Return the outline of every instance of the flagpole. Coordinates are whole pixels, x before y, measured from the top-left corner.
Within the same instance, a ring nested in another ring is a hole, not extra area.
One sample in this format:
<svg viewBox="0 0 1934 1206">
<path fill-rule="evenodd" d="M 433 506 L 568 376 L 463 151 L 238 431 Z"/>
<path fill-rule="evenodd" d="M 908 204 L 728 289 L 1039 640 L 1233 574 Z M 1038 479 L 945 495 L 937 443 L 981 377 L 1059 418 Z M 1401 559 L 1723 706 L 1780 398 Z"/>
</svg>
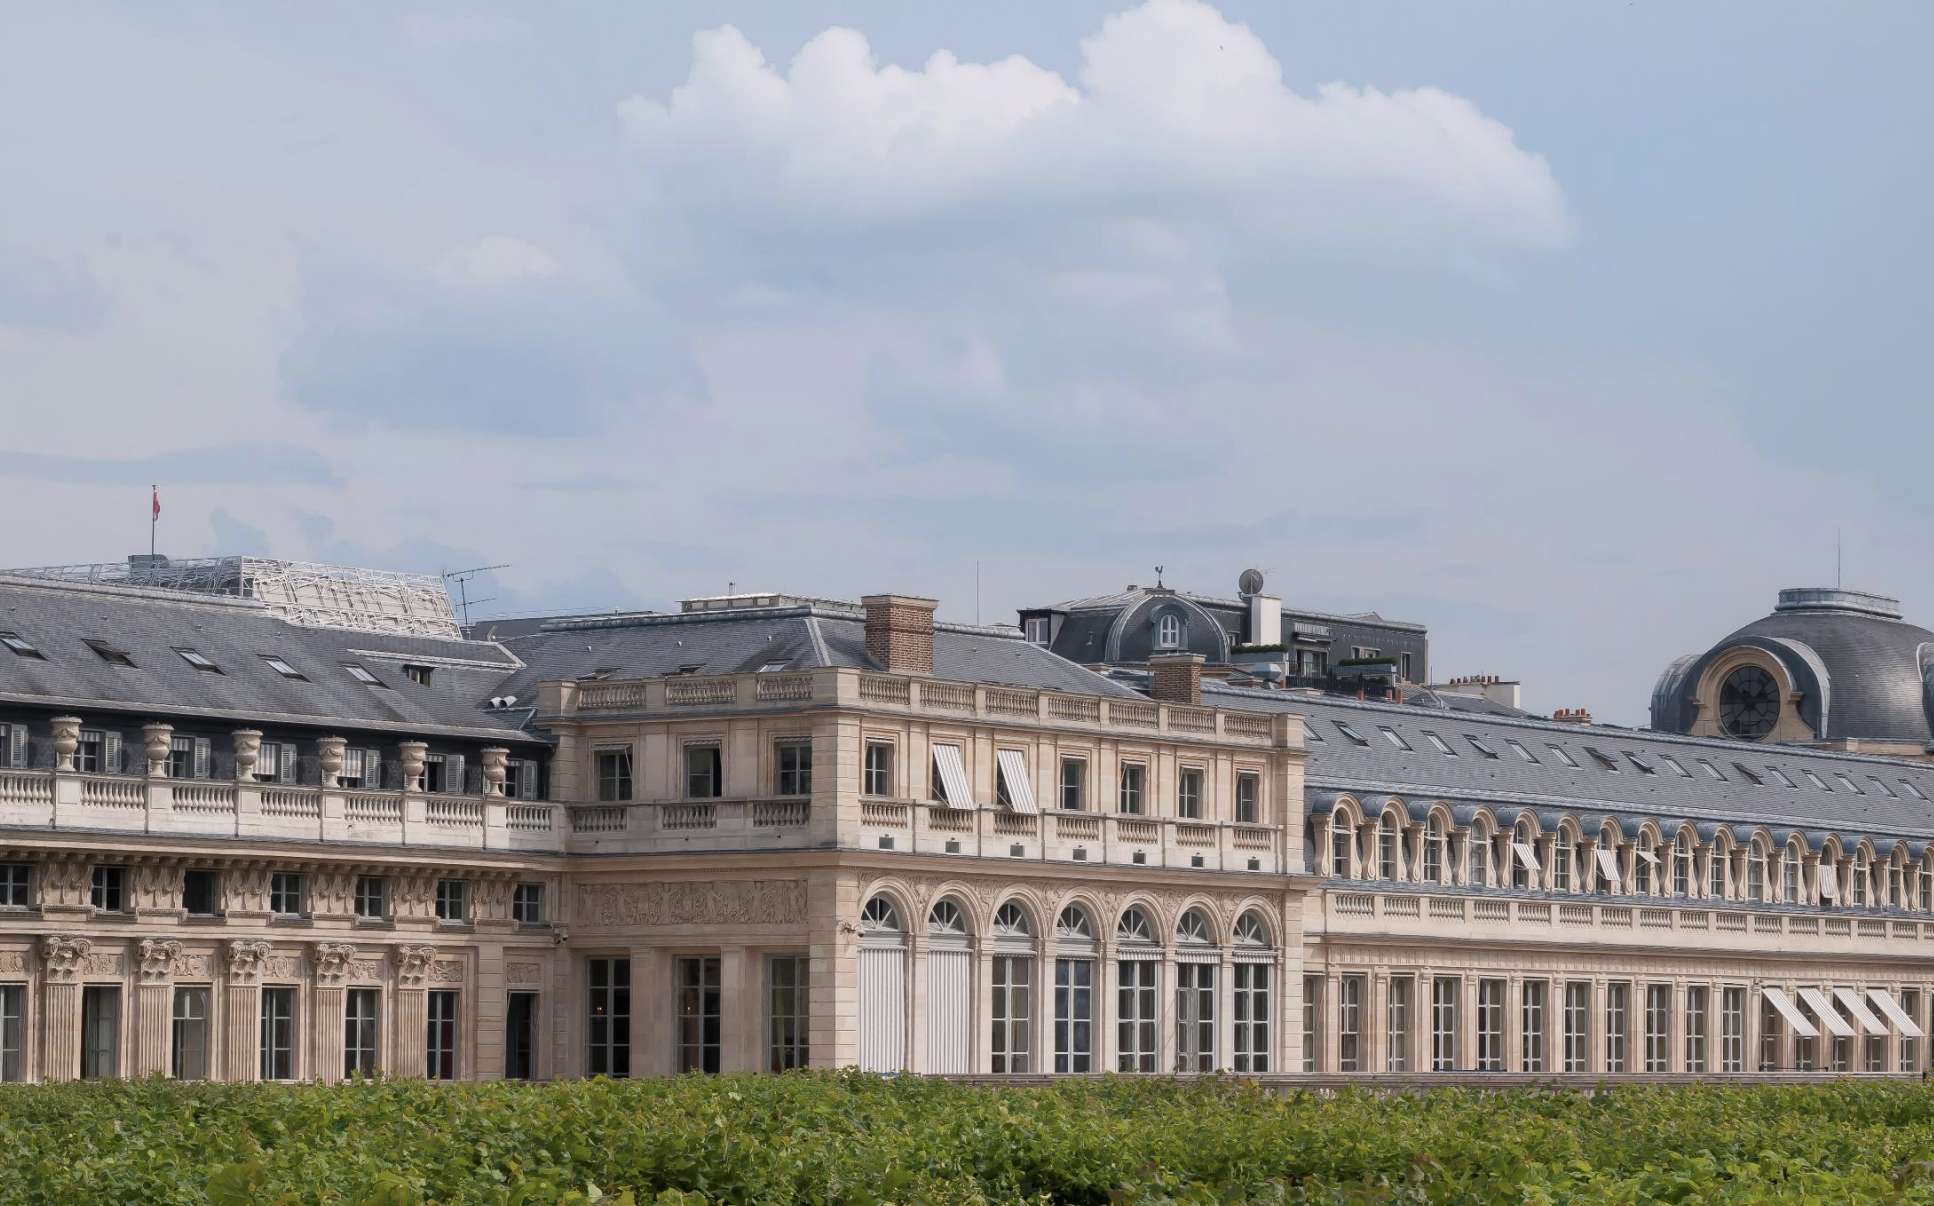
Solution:
<svg viewBox="0 0 1934 1206">
<path fill-rule="evenodd" d="M 156 529 L 158 522 L 158 484 L 151 484 L 151 523 L 150 554 L 151 560 L 155 554 L 156 540 Z"/>
</svg>

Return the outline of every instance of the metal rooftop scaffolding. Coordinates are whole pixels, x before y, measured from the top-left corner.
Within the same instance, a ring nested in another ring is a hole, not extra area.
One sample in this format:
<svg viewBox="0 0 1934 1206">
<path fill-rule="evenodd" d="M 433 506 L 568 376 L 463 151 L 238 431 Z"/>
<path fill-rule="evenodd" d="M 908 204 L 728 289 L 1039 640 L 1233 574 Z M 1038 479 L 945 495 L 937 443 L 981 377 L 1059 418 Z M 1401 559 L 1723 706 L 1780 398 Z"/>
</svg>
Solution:
<svg viewBox="0 0 1934 1206">
<path fill-rule="evenodd" d="M 458 639 L 462 636 L 443 579 L 436 575 L 319 564 L 248 556 L 235 556 L 173 560 L 163 556 L 135 555 L 122 562 L 11 569 L 0 573 L 72 583 L 84 583 L 253 599 L 286 621 L 295 624 Z"/>
</svg>

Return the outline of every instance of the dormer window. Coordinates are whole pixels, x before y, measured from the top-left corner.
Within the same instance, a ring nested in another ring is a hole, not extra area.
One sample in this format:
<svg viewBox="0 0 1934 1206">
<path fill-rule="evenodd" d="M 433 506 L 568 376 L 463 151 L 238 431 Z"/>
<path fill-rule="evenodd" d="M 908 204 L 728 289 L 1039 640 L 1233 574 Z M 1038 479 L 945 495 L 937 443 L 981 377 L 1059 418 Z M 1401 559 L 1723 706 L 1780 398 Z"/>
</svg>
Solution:
<svg viewBox="0 0 1934 1206">
<path fill-rule="evenodd" d="M 1024 636 L 1029 643 L 1046 647 L 1050 642 L 1050 619 L 1046 617 L 1028 617 L 1024 623 Z"/>
<path fill-rule="evenodd" d="M 433 670 L 430 666 L 418 664 L 404 664 L 402 670 L 405 678 L 414 684 L 427 687 L 431 685 Z"/>
<path fill-rule="evenodd" d="M 1156 626 L 1156 648 L 1164 650 L 1182 649 L 1184 641 L 1184 627 L 1181 617 L 1171 612 L 1162 615 L 1158 618 Z"/>
</svg>

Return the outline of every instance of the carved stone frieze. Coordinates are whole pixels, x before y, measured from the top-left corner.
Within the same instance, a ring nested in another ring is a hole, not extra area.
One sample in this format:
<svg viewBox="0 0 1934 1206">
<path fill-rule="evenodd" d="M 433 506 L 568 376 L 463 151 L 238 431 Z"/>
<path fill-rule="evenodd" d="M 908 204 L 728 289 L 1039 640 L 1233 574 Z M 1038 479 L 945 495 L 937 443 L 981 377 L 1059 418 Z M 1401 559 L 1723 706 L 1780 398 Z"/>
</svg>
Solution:
<svg viewBox="0 0 1934 1206">
<path fill-rule="evenodd" d="M 124 974 L 124 957 L 119 951 L 113 952 L 94 952 L 84 957 L 81 962 L 81 973 L 87 976 L 118 976 Z"/>
<path fill-rule="evenodd" d="M 462 983 L 465 978 L 464 966 L 462 962 L 452 961 L 436 961 L 433 966 L 430 979 L 440 983 Z"/>
<path fill-rule="evenodd" d="M 505 976 L 508 981 L 515 984 L 532 984 L 541 982 L 543 969 L 541 962 L 518 962 L 505 963 Z"/>
<path fill-rule="evenodd" d="M 43 967 L 47 981 L 51 983 L 74 983 L 82 972 L 83 963 L 93 948 L 91 940 L 79 937 L 49 935 L 42 939 L 40 948 Z"/>
<path fill-rule="evenodd" d="M 0 973 L 10 973 L 21 974 L 26 972 L 28 957 L 27 953 L 22 951 L 0 951 Z"/>
<path fill-rule="evenodd" d="M 85 860 L 66 858 L 51 858 L 41 867 L 39 879 L 40 897 L 43 906 L 84 907 L 90 902 L 91 876 L 91 864 Z"/>
<path fill-rule="evenodd" d="M 435 949 L 430 946 L 401 945 L 395 948 L 398 980 L 405 985 L 420 986 L 428 979 L 435 956 Z"/>
<path fill-rule="evenodd" d="M 577 916 L 587 924 L 617 926 L 665 926 L 707 924 L 775 925 L 801 922 L 806 916 L 806 883 L 802 880 L 760 880 L 756 881 L 662 881 L 647 883 L 587 883 L 578 885 Z"/>
<path fill-rule="evenodd" d="M 312 945 L 312 957 L 316 981 L 320 985 L 340 985 L 350 976 L 357 951 L 353 945 L 345 943 L 319 942 Z"/>
<path fill-rule="evenodd" d="M 297 955 L 271 955 L 263 962 L 263 975 L 286 980 L 299 978 L 302 973 L 302 959 Z"/>
<path fill-rule="evenodd" d="M 383 966 L 379 959 L 357 959 L 350 966 L 350 978 L 359 983 L 381 982 L 383 978 Z"/>
<path fill-rule="evenodd" d="M 171 912 L 179 907 L 183 872 L 181 867 L 156 864 L 146 864 L 133 867 L 132 882 L 133 903 L 138 912 Z"/>
<path fill-rule="evenodd" d="M 228 977 L 233 984 L 252 984 L 260 982 L 271 951 L 271 944 L 265 939 L 232 939 L 227 943 L 226 956 Z"/>
<path fill-rule="evenodd" d="M 177 940 L 145 938 L 139 941 L 137 950 L 140 982 L 144 984 L 157 984 L 166 982 L 174 972 L 177 959 L 182 954 L 183 944 Z"/>
<path fill-rule="evenodd" d="M 224 912 L 232 913 L 266 912 L 271 872 L 263 868 L 243 868 L 226 871 L 221 877 L 221 884 Z"/>
</svg>

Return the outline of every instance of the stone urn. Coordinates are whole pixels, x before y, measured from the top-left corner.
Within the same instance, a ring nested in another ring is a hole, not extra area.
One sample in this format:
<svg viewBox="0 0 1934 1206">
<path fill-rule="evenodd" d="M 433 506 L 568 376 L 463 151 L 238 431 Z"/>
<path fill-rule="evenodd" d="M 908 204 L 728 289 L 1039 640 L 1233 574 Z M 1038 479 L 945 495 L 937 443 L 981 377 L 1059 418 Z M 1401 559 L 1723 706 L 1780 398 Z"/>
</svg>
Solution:
<svg viewBox="0 0 1934 1206">
<path fill-rule="evenodd" d="M 80 718 L 71 716 L 58 716 L 51 719 L 50 724 L 52 729 L 57 771 L 71 773 L 75 770 L 74 757 L 79 745 Z"/>
<path fill-rule="evenodd" d="M 504 797 L 509 749 L 502 747 L 486 747 L 481 752 L 481 757 L 484 781 L 484 793 L 486 797 Z"/>
<path fill-rule="evenodd" d="M 146 765 L 146 774 L 150 777 L 161 777 L 166 775 L 172 742 L 173 725 L 163 722 L 149 722 L 142 727 Z"/>
<path fill-rule="evenodd" d="M 347 739 L 337 736 L 319 738 L 318 745 L 319 762 L 321 770 L 321 785 L 325 788 L 338 788 L 339 778 L 344 765 Z"/>
<path fill-rule="evenodd" d="M 399 754 L 402 770 L 404 791 L 422 792 L 428 747 L 426 743 L 418 741 L 405 741 L 398 744 Z"/>
<path fill-rule="evenodd" d="M 236 780 L 240 782 L 251 782 L 254 778 L 254 770 L 259 758 L 263 735 L 259 730 L 241 729 L 233 732 L 233 742 Z"/>
</svg>

